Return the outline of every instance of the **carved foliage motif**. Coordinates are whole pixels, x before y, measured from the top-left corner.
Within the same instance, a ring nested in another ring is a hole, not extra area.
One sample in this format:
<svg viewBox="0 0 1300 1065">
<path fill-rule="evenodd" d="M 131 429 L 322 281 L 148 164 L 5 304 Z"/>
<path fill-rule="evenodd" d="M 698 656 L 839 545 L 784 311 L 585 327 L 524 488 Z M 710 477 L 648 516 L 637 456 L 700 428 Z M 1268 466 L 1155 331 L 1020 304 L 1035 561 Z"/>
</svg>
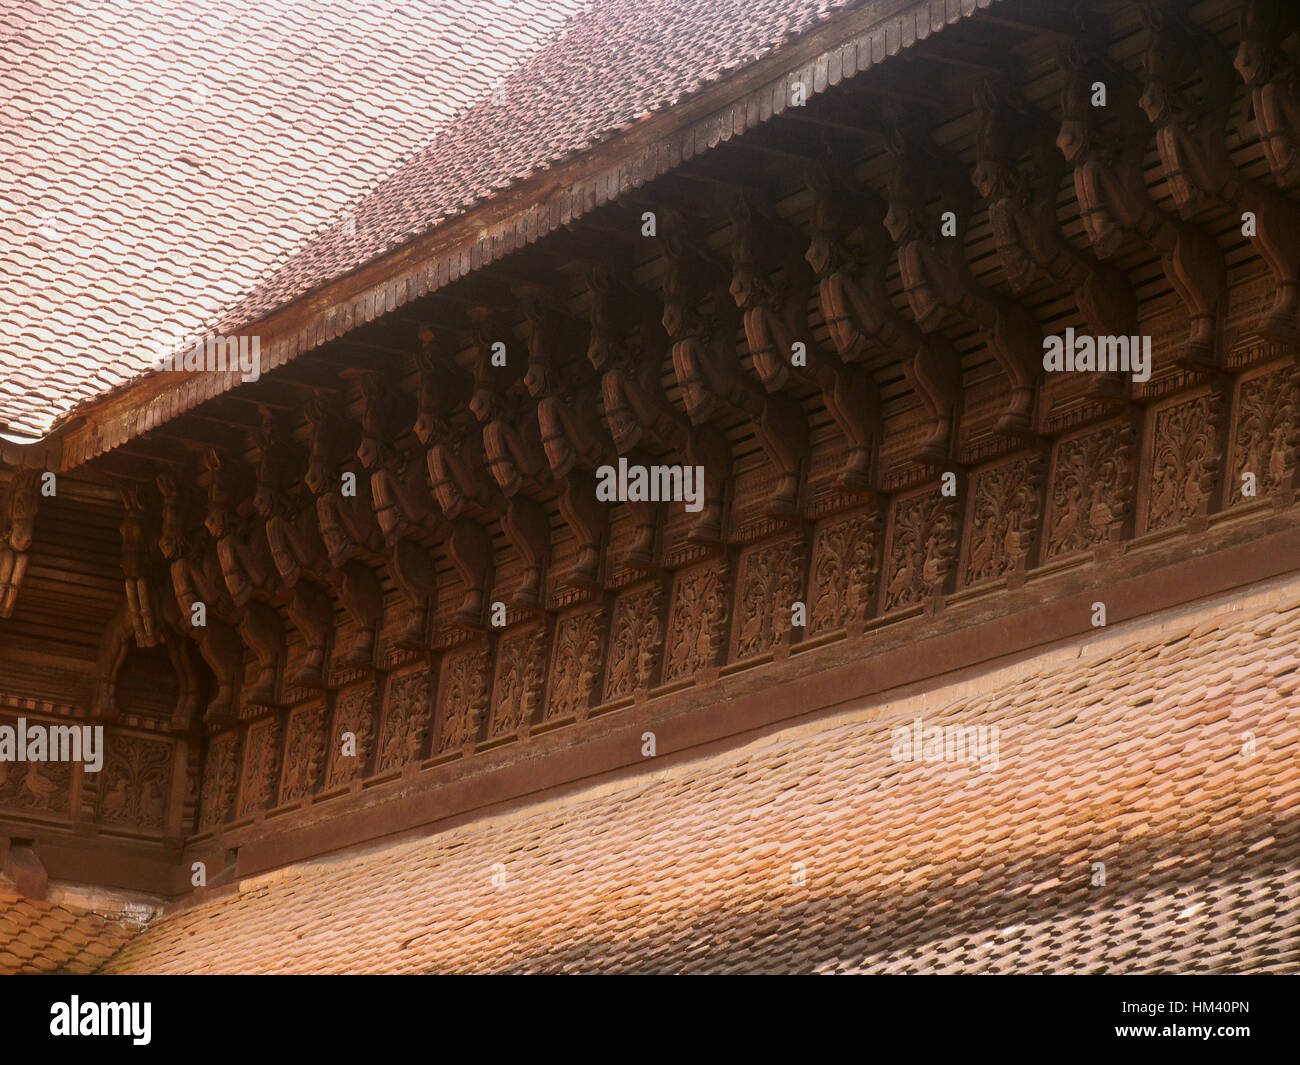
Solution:
<svg viewBox="0 0 1300 1065">
<path fill-rule="evenodd" d="M 941 591 L 953 566 L 956 552 L 957 524 L 952 501 L 935 489 L 899 501 L 895 504 L 883 608 L 889 610 L 915 605 Z"/>
<path fill-rule="evenodd" d="M 460 652 L 449 656 L 446 663 L 444 688 L 441 711 L 441 723 L 438 741 L 438 752 L 444 752 L 465 746 L 477 739 L 480 727 L 488 706 L 491 661 L 488 651 L 480 649 Z"/>
<path fill-rule="evenodd" d="M 585 716 L 600 673 L 604 638 L 604 610 L 597 609 L 563 618 L 557 627 L 555 659 L 552 669 L 552 686 L 545 713 L 547 719 L 574 715 L 581 719 Z"/>
<path fill-rule="evenodd" d="M 1039 515 L 1039 488 L 1034 463 L 1028 458 L 1022 458 L 980 471 L 974 478 L 970 533 L 963 583 L 967 585 L 998 577 L 1023 564 L 1031 546 Z"/>
<path fill-rule="evenodd" d="M 280 766 L 281 727 L 278 719 L 270 718 L 250 725 L 245 745 L 244 771 L 237 811 L 238 817 L 247 817 L 273 804 Z"/>
<path fill-rule="evenodd" d="M 609 666 L 605 697 L 609 700 L 630 696 L 637 690 L 651 684 L 663 637 L 661 610 L 663 596 L 660 588 L 656 585 L 621 596 L 614 610 Z"/>
<path fill-rule="evenodd" d="M 329 739 L 331 761 L 326 784 L 331 787 L 347 783 L 362 776 L 369 761 L 374 733 L 375 693 L 370 686 L 364 685 L 346 690 L 340 694 L 336 708 L 333 731 Z M 343 754 L 344 733 L 351 733 L 355 741 L 355 753 L 350 755 Z"/>
<path fill-rule="evenodd" d="M 729 591 L 725 566 L 713 564 L 697 567 L 680 575 L 674 589 L 663 677 L 665 682 L 689 676 L 701 670 L 715 665 L 722 648 L 727 620 Z"/>
<path fill-rule="evenodd" d="M 876 562 L 880 527 L 879 516 L 872 512 L 824 522 L 817 530 L 814 547 L 810 615 L 808 625 L 810 634 L 838 629 L 850 621 L 866 618 L 875 591 L 877 578 Z"/>
<path fill-rule="evenodd" d="M 496 737 L 517 731 L 525 723 L 531 721 L 543 691 L 545 679 L 547 650 L 545 629 L 535 628 L 530 631 L 505 637 L 501 642 L 498 651 L 499 666 L 494 695 L 495 703 L 492 718 L 491 734 Z"/>
<path fill-rule="evenodd" d="M 1107 427 L 1061 442 L 1057 450 L 1052 479 L 1052 513 L 1046 555 L 1049 560 L 1116 540 L 1131 503 L 1132 487 L 1131 430 L 1125 425 Z"/>
<path fill-rule="evenodd" d="M 1240 387 L 1238 413 L 1233 443 L 1233 474 L 1230 501 L 1237 503 L 1250 498 L 1243 494 L 1244 473 L 1254 474 L 1256 498 L 1272 493 L 1284 485 L 1288 472 L 1294 465 L 1294 441 L 1297 401 L 1293 370 L 1284 367 L 1242 382 Z"/>
<path fill-rule="evenodd" d="M 753 549 L 744 556 L 741 566 L 737 616 L 738 631 L 735 642 L 735 657 L 743 658 L 765 653 L 777 644 L 790 627 L 793 604 L 801 599 L 803 586 L 804 546 L 802 539 L 789 539 Z"/>
<path fill-rule="evenodd" d="M 114 734 L 106 737 L 107 748 L 100 783 L 99 820 L 106 823 L 123 824 L 149 829 L 163 828 L 171 777 L 172 749 L 167 743 Z"/>
<path fill-rule="evenodd" d="M 423 671 L 394 677 L 389 690 L 388 706 L 379 747 L 378 771 L 388 771 L 414 761 L 422 752 L 432 716 L 433 702 L 431 695 L 430 675 Z"/>
<path fill-rule="evenodd" d="M 228 819 L 234 801 L 237 783 L 240 748 L 240 737 L 233 733 L 226 733 L 212 738 L 208 746 L 202 781 L 199 826 L 200 830 L 213 828 Z"/>
<path fill-rule="evenodd" d="M 1146 529 L 1153 530 L 1178 524 L 1201 512 L 1211 493 L 1215 471 L 1218 467 L 1218 439 L 1212 397 L 1205 395 L 1163 408 L 1156 413 L 1154 424 L 1153 461 L 1151 484 L 1146 506 Z"/>
<path fill-rule="evenodd" d="M 306 796 L 315 790 L 325 766 L 327 751 L 326 741 L 327 711 L 322 705 L 297 709 L 291 715 L 288 726 L 281 786 L 281 802 L 291 802 Z"/>
</svg>

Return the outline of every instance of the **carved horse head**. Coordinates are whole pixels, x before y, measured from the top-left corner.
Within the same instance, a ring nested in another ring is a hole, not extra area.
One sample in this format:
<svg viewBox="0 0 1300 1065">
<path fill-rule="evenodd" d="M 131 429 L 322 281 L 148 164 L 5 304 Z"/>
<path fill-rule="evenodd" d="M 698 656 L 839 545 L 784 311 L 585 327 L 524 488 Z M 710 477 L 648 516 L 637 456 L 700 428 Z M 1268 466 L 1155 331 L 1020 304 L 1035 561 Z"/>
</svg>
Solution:
<svg viewBox="0 0 1300 1065">
<path fill-rule="evenodd" d="M 1289 61 L 1282 47 L 1283 42 L 1300 27 L 1300 11 L 1292 0 L 1247 0 L 1240 17 L 1239 31 L 1240 41 L 1233 64 L 1247 86 L 1253 88 L 1271 81 Z"/>
<path fill-rule="evenodd" d="M 308 463 L 304 479 L 309 491 L 314 495 L 319 496 L 327 492 L 337 484 L 339 479 L 337 468 L 339 419 L 336 414 L 332 397 L 318 393 L 306 404 L 305 413 L 309 426 L 308 446 L 309 450 Z"/>
<path fill-rule="evenodd" d="M 24 468 L 14 472 L 5 501 L 2 522 L 5 531 L 4 542 L 17 553 L 27 552 L 32 545 L 35 519 L 38 507 L 39 496 L 37 486 L 40 478 L 37 470 Z"/>
</svg>

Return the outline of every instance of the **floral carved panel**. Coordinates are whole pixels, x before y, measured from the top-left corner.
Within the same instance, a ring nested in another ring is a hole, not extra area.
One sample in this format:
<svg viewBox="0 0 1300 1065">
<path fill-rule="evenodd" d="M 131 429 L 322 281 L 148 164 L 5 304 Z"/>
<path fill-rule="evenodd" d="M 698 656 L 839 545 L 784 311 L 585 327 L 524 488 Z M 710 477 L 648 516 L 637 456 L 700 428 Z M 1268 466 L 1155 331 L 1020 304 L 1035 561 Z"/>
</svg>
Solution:
<svg viewBox="0 0 1300 1065">
<path fill-rule="evenodd" d="M 689 676 L 717 664 L 724 648 L 729 602 L 726 563 L 711 563 L 694 567 L 679 574 L 674 584 L 665 658 L 663 680 L 667 682 Z"/>
<path fill-rule="evenodd" d="M 740 562 L 732 657 L 742 659 L 767 653 L 790 631 L 794 604 L 802 600 L 805 580 L 804 572 L 806 552 L 802 538 L 790 538 L 750 548 L 743 556 Z"/>
<path fill-rule="evenodd" d="M 599 608 L 571 615 L 561 619 L 556 629 L 555 650 L 551 674 L 551 688 L 545 710 L 546 720 L 574 716 L 581 720 L 587 713 L 601 673 L 605 635 L 605 611 Z"/>
</svg>

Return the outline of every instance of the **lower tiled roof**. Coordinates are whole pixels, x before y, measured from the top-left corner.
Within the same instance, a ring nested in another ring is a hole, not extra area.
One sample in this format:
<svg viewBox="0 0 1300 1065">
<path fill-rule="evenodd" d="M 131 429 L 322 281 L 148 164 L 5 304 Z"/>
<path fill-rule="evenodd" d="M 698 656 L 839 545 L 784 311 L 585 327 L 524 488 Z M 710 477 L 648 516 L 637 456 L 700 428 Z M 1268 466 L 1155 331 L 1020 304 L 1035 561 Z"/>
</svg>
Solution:
<svg viewBox="0 0 1300 1065">
<path fill-rule="evenodd" d="M 118 951 L 139 929 L 138 925 L 110 918 L 74 907 L 27 899 L 0 881 L 0 975 L 43 973 L 90 974 Z"/>
<path fill-rule="evenodd" d="M 739 749 L 376 852 L 282 871 L 157 922 L 105 966 L 109 972 L 293 972 L 552 971 L 1225 972 L 1300 971 L 1300 582 L 1300 577 L 1244 602 L 1222 602 L 1130 627 L 943 690 L 780 732 Z M 908 763 L 894 759 L 892 729 L 920 718 L 928 725 L 998 726 L 998 765 Z"/>
</svg>

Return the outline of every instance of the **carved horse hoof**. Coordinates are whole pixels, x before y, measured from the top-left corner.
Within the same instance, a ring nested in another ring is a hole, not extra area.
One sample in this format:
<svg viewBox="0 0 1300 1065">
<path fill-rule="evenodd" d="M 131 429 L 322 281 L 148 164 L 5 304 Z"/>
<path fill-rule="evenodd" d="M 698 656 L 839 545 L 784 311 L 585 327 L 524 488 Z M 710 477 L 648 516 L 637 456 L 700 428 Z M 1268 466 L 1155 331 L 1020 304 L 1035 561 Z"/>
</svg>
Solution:
<svg viewBox="0 0 1300 1065">
<path fill-rule="evenodd" d="M 597 588 L 601 585 L 599 574 L 600 568 L 600 554 L 598 548 L 583 548 L 568 575 L 568 582 L 580 587 Z"/>
<path fill-rule="evenodd" d="M 294 675 L 293 682 L 296 686 L 314 689 L 323 689 L 327 687 L 327 682 L 322 669 L 320 665 L 305 665 Z"/>
<path fill-rule="evenodd" d="M 797 476 L 791 475 L 782 477 L 765 507 L 766 514 L 770 517 L 786 520 L 798 520 L 801 516 L 798 506 L 799 481 Z"/>
<path fill-rule="evenodd" d="M 836 485 L 842 489 L 853 494 L 863 495 L 872 493 L 869 472 L 869 457 L 864 448 L 853 451 L 848 461 L 836 480 Z"/>
</svg>

